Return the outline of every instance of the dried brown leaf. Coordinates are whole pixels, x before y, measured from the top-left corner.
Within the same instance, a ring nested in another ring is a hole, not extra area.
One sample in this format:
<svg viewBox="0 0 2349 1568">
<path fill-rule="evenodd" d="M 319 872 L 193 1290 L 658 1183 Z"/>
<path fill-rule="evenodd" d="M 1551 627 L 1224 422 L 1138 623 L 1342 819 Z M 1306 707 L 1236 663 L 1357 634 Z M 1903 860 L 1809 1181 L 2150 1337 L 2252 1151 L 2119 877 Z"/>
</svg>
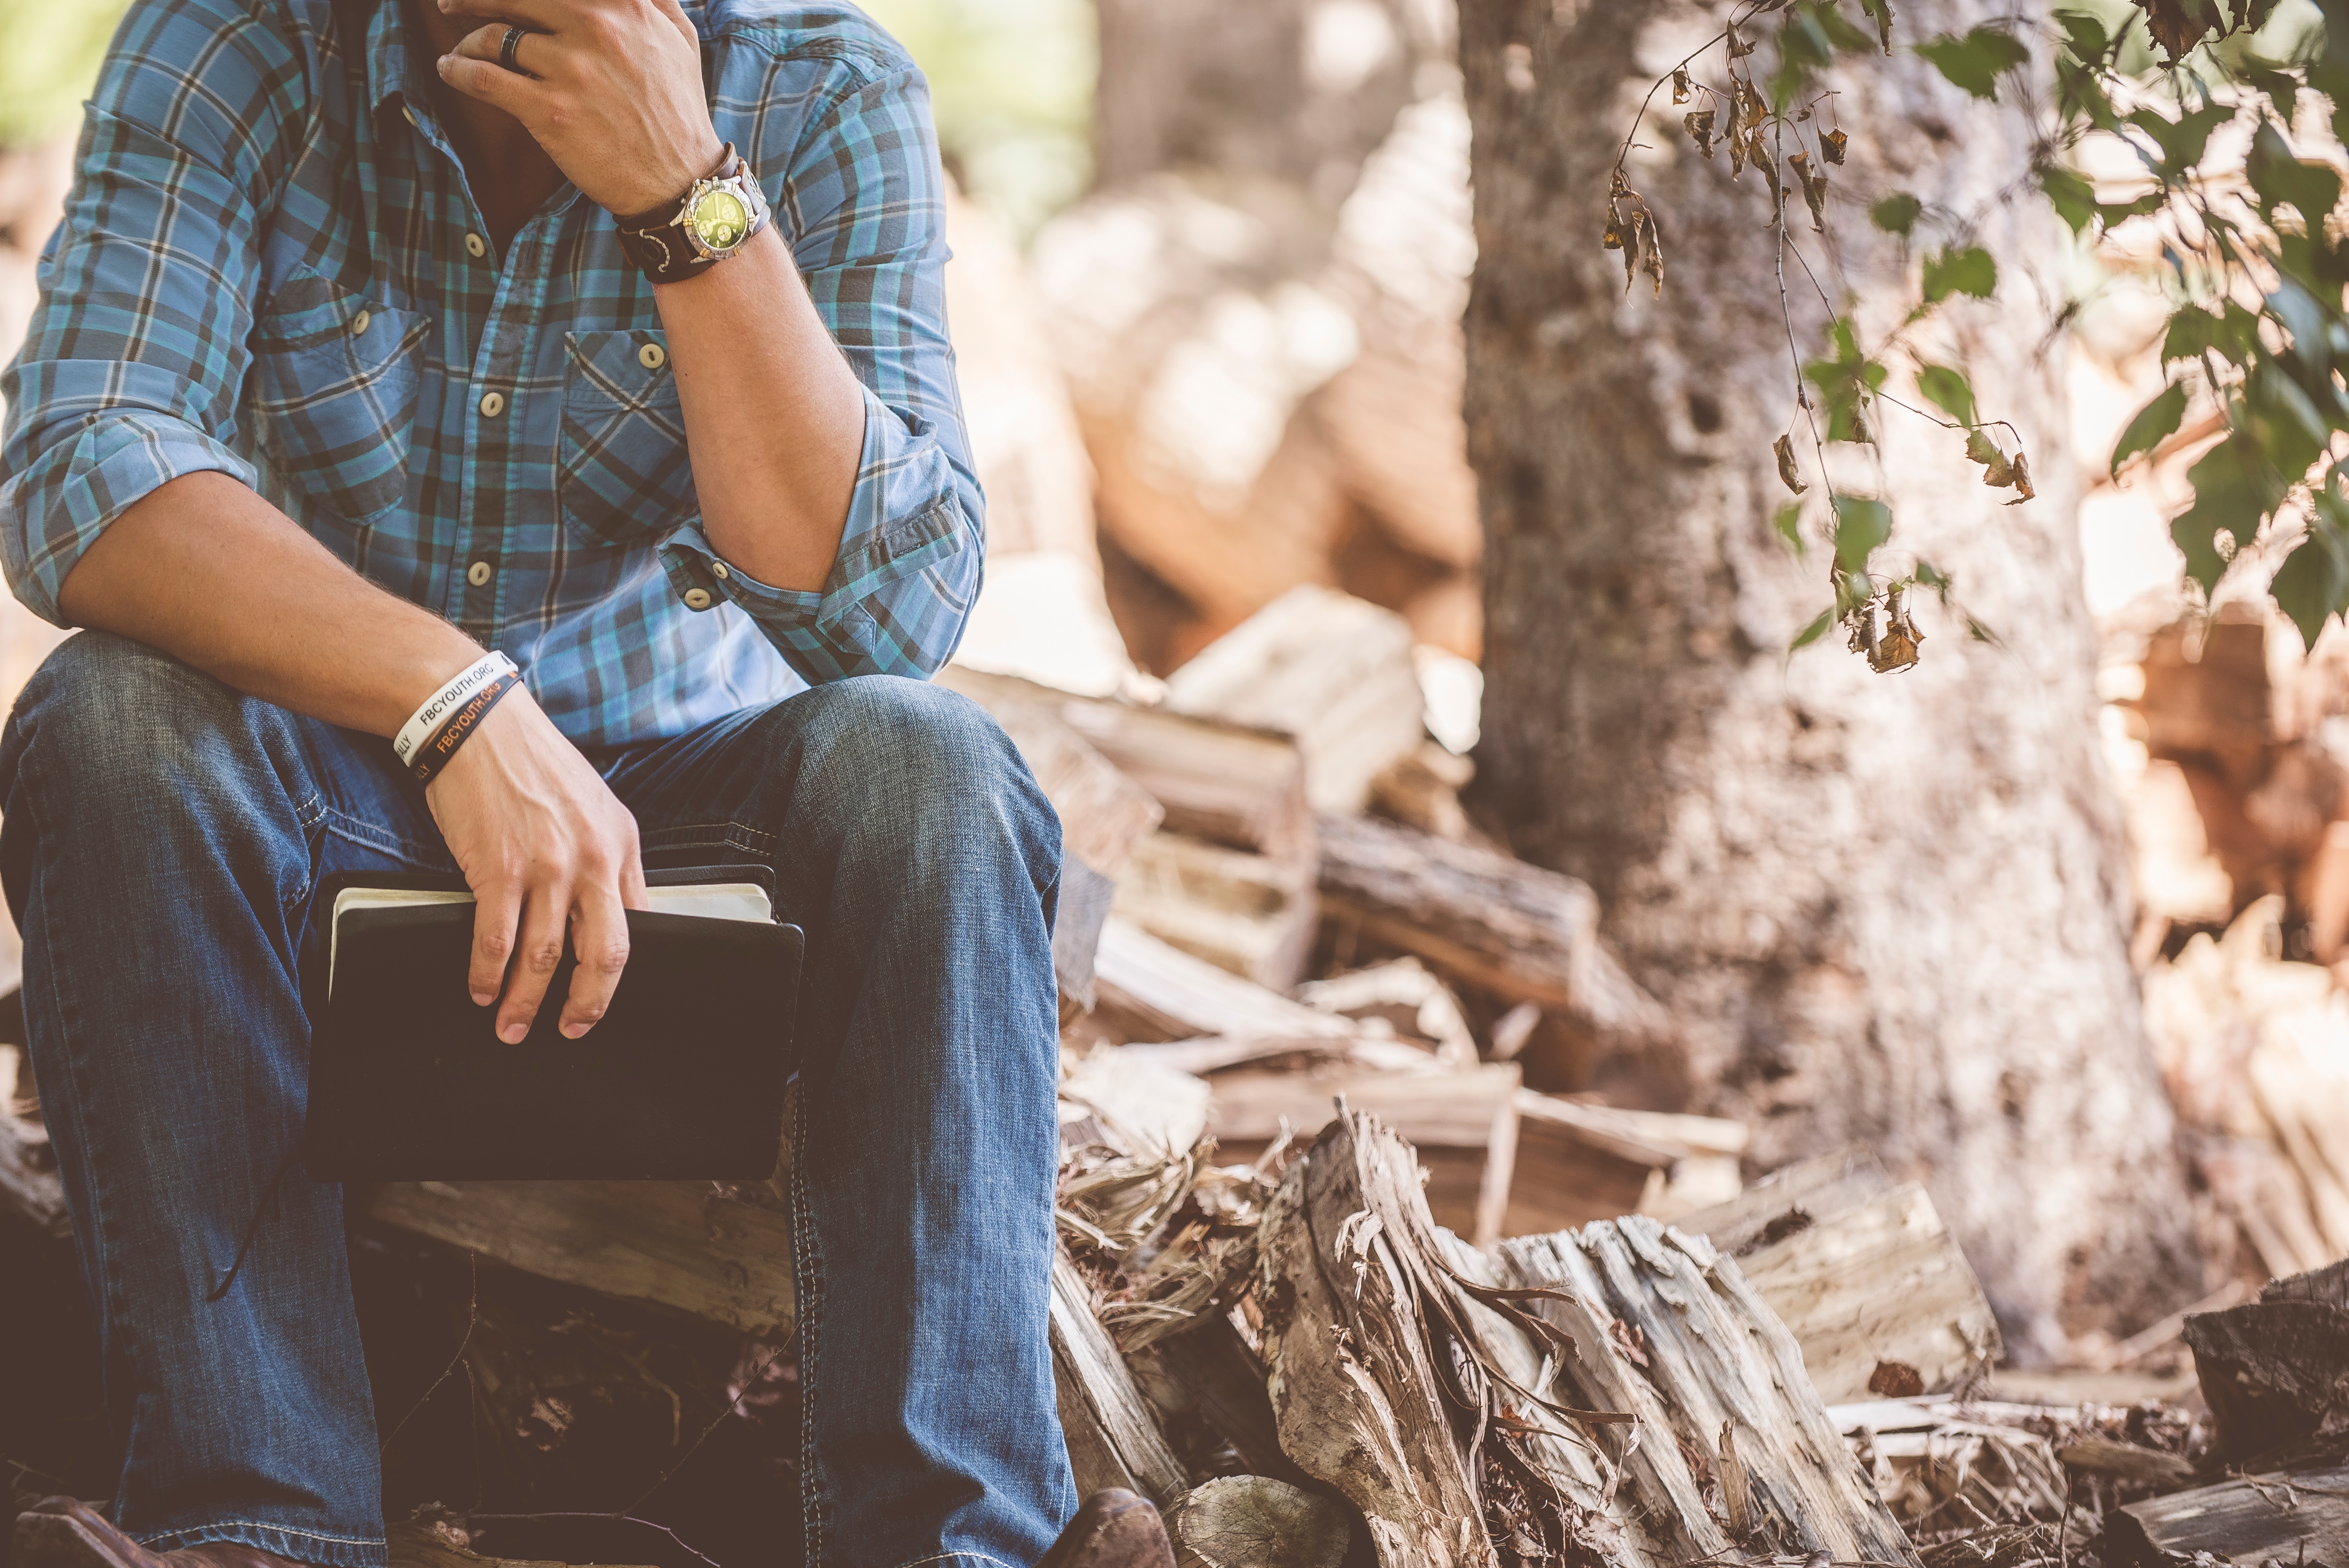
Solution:
<svg viewBox="0 0 2349 1568">
<path fill-rule="evenodd" d="M 1713 108 L 1692 112 L 1684 117 L 1684 127 L 1704 157 L 1711 159 L 1714 153 L 1714 126 L 1716 112 Z"/>
<path fill-rule="evenodd" d="M 1685 67 L 1677 68 L 1671 73 L 1672 93 L 1672 102 L 1677 105 L 1688 102 L 1691 95 L 1690 75 Z"/>
<path fill-rule="evenodd" d="M 1813 172 L 1807 151 L 1798 151 L 1789 156 L 1787 163 L 1801 185 L 1806 204 L 1812 216 L 1815 232 L 1824 232 L 1825 201 L 1828 181 L 1824 172 Z"/>
<path fill-rule="evenodd" d="M 1881 47 L 1888 57 L 1892 53 L 1891 36 L 1894 16 L 1891 0 L 1875 0 L 1875 12 Z"/>
<path fill-rule="evenodd" d="M 1749 155 L 1755 166 L 1762 171 L 1769 187 L 1771 197 L 1771 211 L 1764 227 L 1781 222 L 1785 196 L 1781 175 L 1775 161 L 1756 139 L 1749 150 Z"/>
<path fill-rule="evenodd" d="M 1808 487 L 1800 476 L 1795 454 L 1791 433 L 1778 437 L 1773 449 L 1776 460 L 1778 475 L 1791 492 L 1798 496 L 1805 493 Z"/>
<path fill-rule="evenodd" d="M 1887 1398 L 1908 1398 L 1921 1395 L 1926 1391 L 1923 1377 L 1914 1366 L 1900 1361 L 1878 1360 L 1867 1384 L 1868 1391 Z"/>
<path fill-rule="evenodd" d="M 2189 14 L 2178 0 L 2137 0 L 2139 8 L 2145 13 L 2148 32 L 2174 63 L 2197 46 L 2207 29 L 2206 22 Z"/>
<path fill-rule="evenodd" d="M 1623 226 L 1619 219 L 1611 216 L 1602 233 L 1602 248 L 1609 250 L 1623 250 L 1625 238 Z"/>
<path fill-rule="evenodd" d="M 1642 248 L 1640 268 L 1652 281 L 1654 297 L 1660 297 L 1664 278 L 1664 266 L 1658 227 L 1651 217 L 1647 217 L 1640 228 Z"/>
<path fill-rule="evenodd" d="M 1731 59 L 1742 58 L 1753 54 L 1756 47 L 1756 40 L 1741 38 L 1733 24 L 1727 30 L 1728 55 Z"/>
<path fill-rule="evenodd" d="M 1630 220 L 1630 232 L 1625 244 L 1622 248 L 1626 294 L 1634 281 L 1644 242 L 1645 232 L 1651 221 L 1644 211 L 1634 210 Z"/>
<path fill-rule="evenodd" d="M 2025 454 L 2018 450 L 2011 465 L 2013 482 L 2018 493 L 2015 499 L 2006 504 L 2018 505 L 2035 498 L 2035 492 L 2030 480 Z"/>
<path fill-rule="evenodd" d="M 1847 134 L 1837 129 L 1825 133 L 1822 137 L 1822 154 L 1826 163 L 1840 166 L 1846 162 L 1846 150 L 1848 139 Z"/>
</svg>

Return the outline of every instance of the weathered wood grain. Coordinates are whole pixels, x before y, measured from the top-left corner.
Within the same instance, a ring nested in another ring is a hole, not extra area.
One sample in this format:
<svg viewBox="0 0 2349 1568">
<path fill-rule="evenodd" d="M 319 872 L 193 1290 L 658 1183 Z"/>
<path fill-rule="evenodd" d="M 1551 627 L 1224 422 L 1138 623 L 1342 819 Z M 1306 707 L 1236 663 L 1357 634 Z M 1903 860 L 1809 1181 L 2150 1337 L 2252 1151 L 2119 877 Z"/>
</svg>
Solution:
<svg viewBox="0 0 2349 1568">
<path fill-rule="evenodd" d="M 1182 1493 L 1188 1482 L 1179 1462 L 1166 1444 L 1149 1407 L 1110 1336 L 1094 1316 L 1089 1287 L 1063 1252 L 1056 1257 L 1052 1281 L 1050 1324 L 1060 1414 L 1080 1496 L 1108 1486 L 1129 1489 L 1164 1507 Z"/>
<path fill-rule="evenodd" d="M 2342 1564 L 2349 1562 L 2349 1469 L 2327 1469 L 2291 1475 L 2274 1474 L 2248 1477 L 2130 1504 L 2107 1516 L 2107 1532 L 2122 1561 L 2150 1568 L 2185 1561 L 2208 1561 L 2201 1554 L 2240 1564 Z"/>
<path fill-rule="evenodd" d="M 1631 1501 L 1659 1535 L 1661 1562 L 1680 1562 L 1739 1549 L 1750 1553 L 1826 1552 L 1836 1561 L 1915 1564 L 1915 1551 L 1845 1444 L 1809 1380 L 1797 1342 L 1734 1263 L 1706 1242 L 1640 1215 L 1567 1233 L 1505 1241 L 1498 1250 L 1504 1284 L 1557 1288 L 1568 1299 L 1543 1298 L 1534 1309 L 1574 1339 L 1578 1353 L 1560 1367 L 1558 1397 L 1581 1405 L 1630 1411 L 1639 1419 L 1640 1439 L 1625 1461 Z M 1750 1537 L 1734 1530 L 1725 1495 L 1718 1511 L 1691 1458 L 1699 1455 L 1717 1478 L 1723 1470 L 1724 1432 L 1730 1434 L 1753 1511 Z"/>
</svg>

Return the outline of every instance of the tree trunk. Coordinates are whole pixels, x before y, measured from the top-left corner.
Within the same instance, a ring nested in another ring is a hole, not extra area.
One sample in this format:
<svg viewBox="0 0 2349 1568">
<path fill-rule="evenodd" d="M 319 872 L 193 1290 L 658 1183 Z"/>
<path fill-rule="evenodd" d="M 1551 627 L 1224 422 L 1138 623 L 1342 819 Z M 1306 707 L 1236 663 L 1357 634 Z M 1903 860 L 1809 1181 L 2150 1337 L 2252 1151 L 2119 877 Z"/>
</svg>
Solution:
<svg viewBox="0 0 2349 1568">
<path fill-rule="evenodd" d="M 1908 303 L 1911 261 L 1868 225 L 1866 203 L 1896 188 L 1970 216 L 2002 269 L 1995 299 L 1951 309 L 1914 338 L 1926 357 L 1966 365 L 1987 418 L 2011 418 L 2044 475 L 2036 502 L 2003 511 L 1951 433 L 1885 407 L 1880 478 L 1859 448 L 1836 449 L 1837 479 L 1894 507 L 1897 545 L 1940 564 L 2004 646 L 1969 642 L 1961 618 L 1922 606 L 1923 663 L 1899 679 L 1871 674 L 1837 634 L 1788 657 L 1790 639 L 1829 600 L 1807 432 L 1797 420 L 1814 544 L 1801 563 L 1775 537 L 1770 515 L 1786 499 L 1769 454 L 1796 412 L 1764 187 L 1696 154 L 1665 91 L 1639 129 L 1630 179 L 1660 212 L 1670 277 L 1660 301 L 1599 245 L 1610 166 L 1649 83 L 1722 25 L 1726 10 L 1657 1 L 1466 0 L 1462 25 L 1480 252 L 1468 315 L 1468 427 L 1486 533 L 1486 689 L 1479 789 L 1524 855 L 1591 883 L 1615 950 L 1682 1026 L 1702 1107 L 1752 1119 L 1762 1168 L 1853 1140 L 1873 1144 L 1898 1177 L 1922 1180 L 1977 1265 L 2018 1356 L 2059 1355 L 2067 1331 L 2140 1323 L 2197 1291 L 2180 1168 L 2126 956 L 2127 896 L 2118 818 L 2096 748 L 2092 628 L 2083 602 L 2053 304 L 2063 296 L 2055 223 L 2034 195 L 1990 208 L 2030 167 L 2031 125 L 2013 104 L 1970 101 L 1914 57 L 1853 58 L 1837 67 L 1835 113 L 1853 140 L 1827 212 L 1865 342 L 1882 343 Z M 1949 0 L 1902 5 L 1896 44 L 1965 30 L 1993 8 Z M 1816 353 L 1821 303 L 1788 258 L 1794 334 Z M 1795 197 L 1793 234 L 1833 295 L 1841 287 Z M 1917 404 L 1903 355 L 1886 390 Z M 1716 48 L 1697 75 L 1725 87 Z M 1928 219 L 1919 249 L 1944 242 Z"/>
</svg>

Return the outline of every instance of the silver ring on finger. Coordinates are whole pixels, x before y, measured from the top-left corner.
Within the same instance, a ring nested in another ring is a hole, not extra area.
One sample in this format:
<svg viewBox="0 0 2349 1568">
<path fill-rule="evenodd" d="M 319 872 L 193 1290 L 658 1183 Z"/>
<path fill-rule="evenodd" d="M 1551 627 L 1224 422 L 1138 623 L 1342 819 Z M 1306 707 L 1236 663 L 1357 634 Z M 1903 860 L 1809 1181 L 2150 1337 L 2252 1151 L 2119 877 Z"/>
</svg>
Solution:
<svg viewBox="0 0 2349 1568">
<path fill-rule="evenodd" d="M 519 74 L 527 74 L 517 65 L 516 53 L 521 41 L 530 31 L 519 25 L 510 26 L 503 37 L 499 54 L 499 63 L 503 69 Z"/>
</svg>

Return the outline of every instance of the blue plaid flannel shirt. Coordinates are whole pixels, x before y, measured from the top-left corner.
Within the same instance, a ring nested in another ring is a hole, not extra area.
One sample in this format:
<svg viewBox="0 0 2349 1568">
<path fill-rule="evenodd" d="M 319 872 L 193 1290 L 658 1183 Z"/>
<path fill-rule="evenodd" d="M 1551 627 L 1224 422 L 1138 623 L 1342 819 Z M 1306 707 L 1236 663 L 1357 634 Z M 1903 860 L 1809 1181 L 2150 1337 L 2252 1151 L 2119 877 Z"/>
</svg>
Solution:
<svg viewBox="0 0 2349 1568">
<path fill-rule="evenodd" d="M 67 217 L 41 263 L 42 299 L 23 350 L 0 378 L 0 561 L 18 598 L 53 622 L 59 586 L 83 551 L 128 507 L 177 475 L 216 469 L 254 486 L 357 570 L 513 657 L 554 722 L 583 746 L 666 737 L 817 683 L 866 672 L 927 676 L 951 654 L 980 580 L 984 505 L 968 452 L 943 309 L 943 191 L 924 80 L 897 46 L 851 7 L 763 0 L 683 0 L 698 30 L 716 128 L 754 167 L 817 306 L 866 389 L 863 457 L 839 556 L 822 593 L 777 590 L 720 565 L 701 529 L 677 387 L 650 287 L 620 253 L 612 219 L 565 184 L 498 255 L 433 103 L 437 72 L 398 0 L 136 0 L 116 37 L 86 119 Z"/>
</svg>

